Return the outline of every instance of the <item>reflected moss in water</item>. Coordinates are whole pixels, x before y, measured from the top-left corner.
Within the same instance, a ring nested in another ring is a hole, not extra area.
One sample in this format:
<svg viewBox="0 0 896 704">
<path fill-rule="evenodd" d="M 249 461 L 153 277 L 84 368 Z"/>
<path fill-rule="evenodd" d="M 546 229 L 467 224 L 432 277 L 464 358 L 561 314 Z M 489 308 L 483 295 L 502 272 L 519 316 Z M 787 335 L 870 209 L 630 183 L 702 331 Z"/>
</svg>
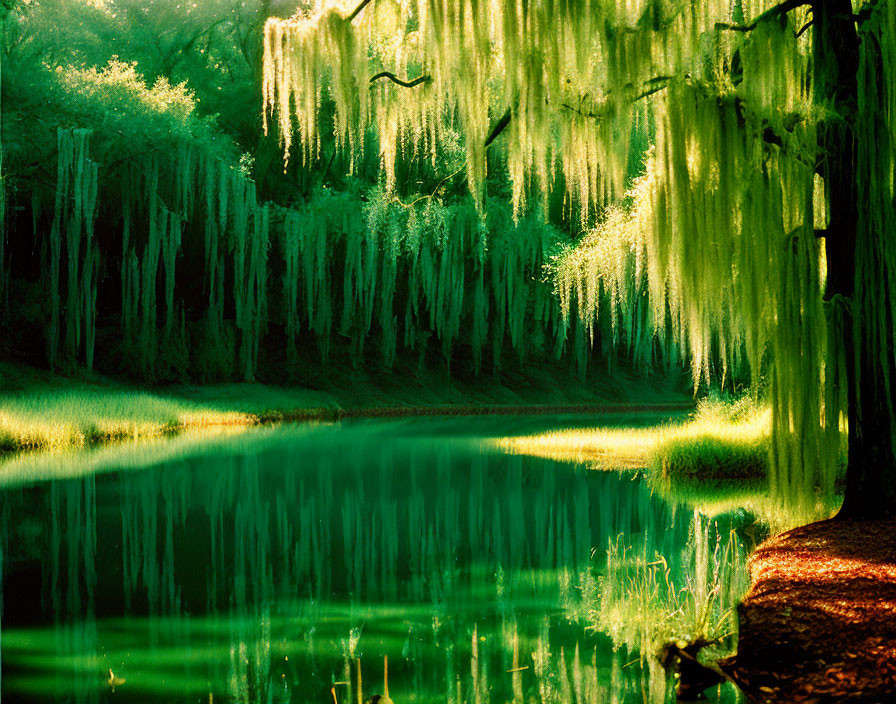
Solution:
<svg viewBox="0 0 896 704">
<path fill-rule="evenodd" d="M 544 459 L 500 454 L 476 437 L 444 433 L 433 419 L 407 433 L 401 424 L 369 424 L 267 431 L 170 457 L 159 464 L 50 480 L 8 487 L 1 496 L 6 541 L 5 592 L 8 607 L 3 624 L 3 689 L 10 696 L 33 701 L 97 702 L 108 688 L 108 669 L 123 680 L 114 693 L 119 701 L 219 700 L 245 702 L 332 701 L 332 687 L 341 703 L 357 692 L 356 657 L 363 662 L 364 695 L 383 691 L 382 659 L 388 655 L 390 695 L 395 701 L 634 702 L 658 690 L 650 658 L 631 665 L 631 651 L 591 628 L 587 615 L 598 578 L 607 569 L 603 547 L 619 536 L 640 536 L 649 550 L 668 555 L 670 570 L 683 570 L 682 550 L 691 532 L 692 514 L 656 499 L 640 480 Z"/>
</svg>

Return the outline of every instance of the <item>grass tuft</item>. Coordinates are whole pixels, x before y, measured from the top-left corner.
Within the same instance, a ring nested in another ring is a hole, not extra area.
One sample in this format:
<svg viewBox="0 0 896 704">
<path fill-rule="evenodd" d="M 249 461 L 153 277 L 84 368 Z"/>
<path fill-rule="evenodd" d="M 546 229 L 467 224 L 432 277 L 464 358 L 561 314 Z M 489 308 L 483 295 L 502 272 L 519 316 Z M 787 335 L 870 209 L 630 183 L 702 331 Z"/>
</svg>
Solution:
<svg viewBox="0 0 896 704">
<path fill-rule="evenodd" d="M 654 458 L 659 464 L 663 478 L 681 481 L 746 480 L 763 480 L 768 474 L 768 443 L 765 437 L 719 437 L 715 435 L 706 434 L 686 437 L 678 437 L 661 443 L 654 449 Z"/>
</svg>

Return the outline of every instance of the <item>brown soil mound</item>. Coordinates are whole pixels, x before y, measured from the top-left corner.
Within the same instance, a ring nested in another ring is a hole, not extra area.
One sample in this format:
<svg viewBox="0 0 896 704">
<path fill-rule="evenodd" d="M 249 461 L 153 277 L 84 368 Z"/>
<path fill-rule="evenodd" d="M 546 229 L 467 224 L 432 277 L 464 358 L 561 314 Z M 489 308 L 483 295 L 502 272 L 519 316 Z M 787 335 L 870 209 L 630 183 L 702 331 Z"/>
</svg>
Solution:
<svg viewBox="0 0 896 704">
<path fill-rule="evenodd" d="M 753 586 L 740 607 L 740 631 L 738 654 L 729 670 L 747 694 L 761 702 L 793 704 L 815 702 L 896 702 L 896 518 L 883 521 L 825 521 L 798 528 L 770 539 L 758 548 L 749 561 Z"/>
</svg>

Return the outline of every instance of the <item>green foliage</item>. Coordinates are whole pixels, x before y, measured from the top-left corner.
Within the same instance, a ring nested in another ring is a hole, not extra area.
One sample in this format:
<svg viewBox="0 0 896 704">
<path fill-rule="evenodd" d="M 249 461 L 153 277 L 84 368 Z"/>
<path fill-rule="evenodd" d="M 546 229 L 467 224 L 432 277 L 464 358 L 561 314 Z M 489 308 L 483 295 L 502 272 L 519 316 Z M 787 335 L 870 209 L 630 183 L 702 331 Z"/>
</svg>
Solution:
<svg viewBox="0 0 896 704">
<path fill-rule="evenodd" d="M 94 134 L 92 142 L 92 157 L 101 164 L 112 165 L 157 152 L 176 151 L 178 144 L 185 141 L 200 144 L 224 158 L 233 158 L 233 149 L 216 132 L 213 121 L 197 116 L 195 98 L 185 84 L 172 85 L 166 78 L 159 78 L 151 87 L 133 64 L 114 59 L 100 68 L 29 66 L 16 65 L 11 71 L 10 90 L 16 98 L 9 112 L 11 122 L 9 151 L 13 171 L 21 171 L 21 162 L 48 159 L 56 145 L 48 140 L 49 130 L 89 125 Z"/>
<path fill-rule="evenodd" d="M 169 78 L 173 84 L 188 82 L 204 106 L 206 115 L 219 113 L 231 123 L 237 123 L 240 134 L 256 129 L 258 98 L 253 92 L 259 89 L 262 35 L 261 28 L 268 12 L 282 11 L 295 4 L 288 0 L 206 0 L 190 3 L 173 0 L 156 0 L 150 3 L 134 3 L 129 0 L 30 0 L 14 8 L 9 27 L 10 43 L 14 48 L 13 59 L 21 66 L 46 64 L 101 67 L 115 57 L 124 57 L 138 64 L 140 73 L 150 78 L 150 84 L 160 77 Z"/>
<path fill-rule="evenodd" d="M 153 62 L 133 47 L 139 33 L 120 24 L 143 21 L 111 1 L 88 10 L 72 2 L 31 4 L 20 17 L 17 55 L 35 62 L 15 64 L 11 91 L 17 96 L 10 153 L 17 179 L 35 195 L 24 203 L 39 243 L 44 237 L 49 186 L 60 204 L 68 203 L 66 182 L 45 180 L 40 174 L 52 162 L 61 173 L 72 168 L 47 134 L 51 128 L 64 133 L 91 124 L 90 150 L 83 155 L 97 172 L 95 213 L 102 225 L 90 243 L 92 264 L 85 268 L 73 235 L 70 252 L 64 248 L 67 216 L 63 213 L 47 247 L 37 248 L 42 275 L 51 291 L 89 291 L 94 283 L 81 275 L 97 268 L 116 272 L 121 301 L 99 300 L 98 308 L 103 320 L 116 320 L 122 334 L 103 350 L 104 364 L 151 380 L 254 378 L 262 361 L 285 352 L 291 370 L 298 370 L 311 342 L 327 360 L 334 342 L 347 339 L 355 366 L 371 358 L 388 369 L 401 354 L 423 362 L 436 352 L 448 364 L 460 349 L 465 369 L 502 368 L 504 349 L 514 350 L 519 359 L 561 357 L 568 349 L 568 322 L 562 322 L 542 269 L 567 237 L 535 215 L 517 218 L 496 200 L 486 220 L 469 199 L 454 200 L 434 192 L 403 206 L 389 189 L 351 183 L 343 194 L 317 188 L 304 204 L 293 193 L 289 207 L 262 202 L 250 174 L 263 168 L 222 133 L 215 118 L 202 116 L 194 82 L 176 82 L 163 73 L 151 80 Z M 52 361 L 83 362 L 90 353 L 57 343 L 59 321 L 72 320 L 71 341 L 95 306 L 76 319 L 71 305 L 51 304 L 47 336 Z M 36 29 L 67 17 L 84 31 L 62 50 Z M 135 60 L 107 59 L 98 37 L 123 30 Z M 590 355 L 581 330 L 575 334 L 581 374 Z M 283 348 L 262 345 L 269 331 L 286 333 Z M 228 4 L 223 2 L 200 22 L 198 14 L 185 19 L 202 24 Z M 83 324 L 92 340 L 95 324 Z M 146 22 L 163 6 L 151 7 Z M 457 150 L 449 134 L 446 149 Z"/>
<path fill-rule="evenodd" d="M 152 381 L 254 379 L 262 365 L 298 373 L 313 346 L 328 360 L 333 349 L 349 350 L 355 367 L 371 361 L 389 369 L 400 359 L 417 359 L 420 366 L 437 356 L 463 373 L 502 368 L 509 350 L 520 360 L 559 358 L 575 350 L 580 375 L 585 374 L 595 336 L 585 322 L 561 315 L 543 268 L 569 240 L 539 215 L 491 199 L 486 216 L 480 202 L 453 194 L 454 182 L 440 173 L 440 157 L 462 160 L 465 149 L 457 127 L 434 120 L 426 98 L 410 116 L 384 82 L 375 87 L 377 105 L 395 107 L 377 114 L 384 128 L 395 115 L 395 131 L 372 152 L 357 128 L 369 119 L 362 104 L 368 91 L 338 92 L 350 82 L 344 65 L 332 91 L 338 105 L 360 101 L 357 112 L 335 111 L 336 138 L 348 153 L 349 164 L 337 159 L 332 170 L 362 170 L 375 160 L 387 167 L 383 187 L 350 180 L 341 194 L 304 180 L 279 191 L 280 203 L 263 202 L 271 162 L 263 139 L 255 152 L 255 138 L 245 128 L 247 95 L 257 102 L 263 80 L 261 23 L 279 3 L 220 0 L 195 6 L 161 0 L 139 10 L 130 3 L 35 0 L 18 8 L 12 21 L 9 93 L 14 97 L 6 146 L 16 193 L 16 256 L 28 255 L 52 294 L 43 322 L 51 360 L 68 366 L 88 362 L 94 334 L 115 339 L 100 345 L 101 365 Z M 96 233 L 83 241 L 68 237 L 68 186 L 51 172 L 72 170 L 55 137 L 90 126 L 91 136 L 83 157 L 96 171 Z M 327 31 L 342 53 L 363 47 L 334 15 Z M 398 151 L 410 141 L 424 145 L 412 170 L 397 163 Z M 238 100 L 215 100 L 226 75 Z M 310 168 L 329 137 L 322 134 L 304 160 Z M 58 228 L 52 229 L 46 203 L 61 202 Z M 33 231 L 36 248 L 21 238 L 26 220 Z M 610 328 L 596 335 L 609 351 Z M 396 192 L 424 191 L 398 202 Z M 289 141 L 292 132 L 284 126 L 276 137 Z M 84 350 L 73 344 L 84 329 Z M 388 42 L 376 42 L 378 52 L 389 52 Z M 71 322 L 72 334 L 55 332 Z M 73 27 L 63 43 L 60 28 Z M 80 308 L 70 305 L 77 290 Z"/>
<path fill-rule="evenodd" d="M 114 59 L 101 69 L 93 68 L 55 67 L 56 87 L 66 95 L 57 97 L 58 102 L 74 113 L 90 112 L 96 105 L 105 104 L 107 109 L 98 112 L 97 117 L 103 121 L 95 125 L 98 132 L 105 132 L 125 127 L 132 128 L 134 115 L 144 115 L 152 123 L 140 125 L 142 131 L 151 137 L 173 132 L 185 131 L 198 122 L 194 114 L 196 100 L 185 84 L 171 85 L 167 77 L 160 77 L 151 88 L 147 85 L 143 76 L 137 72 L 136 63 L 125 63 Z"/>
<path fill-rule="evenodd" d="M 172 354 L 186 346 L 185 329 L 176 299 L 177 265 L 185 231 L 207 231 L 206 243 L 215 258 L 208 289 L 215 292 L 213 311 L 223 306 L 223 255 L 232 253 L 233 295 L 239 304 L 249 299 L 238 311 L 244 340 L 241 353 L 242 375 L 252 378 L 265 303 L 266 210 L 258 208 L 252 183 L 227 165 L 234 155 L 232 146 L 216 132 L 212 123 L 196 116 L 194 99 L 184 85 L 173 86 L 163 78 L 149 88 L 133 65 L 115 61 L 102 69 L 55 68 L 34 78 L 41 89 L 29 99 L 57 106 L 51 117 L 58 124 L 93 124 L 90 148 L 83 136 L 74 150 L 65 134 L 86 135 L 86 131 L 58 128 L 56 210 L 44 270 L 52 294 L 48 340 L 50 361 L 58 361 L 59 287 L 68 289 L 66 359 L 76 362 L 83 327 L 86 361 L 92 363 L 94 304 L 87 301 L 97 295 L 92 273 L 103 257 L 120 253 L 122 354 L 148 380 L 183 374 L 183 354 Z M 120 223 L 120 247 L 109 248 L 108 223 L 101 243 L 94 241 L 92 217 L 115 201 L 120 202 L 111 224 Z M 34 198 L 32 204 L 35 227 L 41 220 L 41 200 Z M 164 326 L 160 332 L 159 303 L 164 302 Z M 28 146 L 41 154 L 40 139 Z M 103 181 L 102 193 L 97 193 L 99 178 Z M 17 107 L 24 112 L 30 108 L 27 103 Z"/>
</svg>

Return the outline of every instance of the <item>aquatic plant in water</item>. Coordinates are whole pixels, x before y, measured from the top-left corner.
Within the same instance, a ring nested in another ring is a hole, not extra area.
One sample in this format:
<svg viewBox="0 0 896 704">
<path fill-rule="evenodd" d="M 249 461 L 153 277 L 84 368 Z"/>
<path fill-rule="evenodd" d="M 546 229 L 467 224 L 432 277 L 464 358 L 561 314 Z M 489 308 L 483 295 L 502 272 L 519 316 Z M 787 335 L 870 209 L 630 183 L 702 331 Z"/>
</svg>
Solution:
<svg viewBox="0 0 896 704">
<path fill-rule="evenodd" d="M 662 648 L 669 642 L 682 646 L 699 641 L 710 644 L 702 653 L 716 659 L 735 649 L 737 636 L 736 605 L 749 585 L 745 551 L 733 528 L 727 535 L 720 533 L 719 521 L 707 519 L 695 510 L 688 543 L 680 556 L 666 556 L 658 552 L 648 553 L 649 540 L 627 544 L 621 536 L 610 543 L 607 553 L 606 573 L 601 576 L 591 616 L 594 627 L 610 635 L 615 647 L 634 655 L 651 673 L 652 686 L 662 690 L 666 682 L 659 660 Z"/>
</svg>

